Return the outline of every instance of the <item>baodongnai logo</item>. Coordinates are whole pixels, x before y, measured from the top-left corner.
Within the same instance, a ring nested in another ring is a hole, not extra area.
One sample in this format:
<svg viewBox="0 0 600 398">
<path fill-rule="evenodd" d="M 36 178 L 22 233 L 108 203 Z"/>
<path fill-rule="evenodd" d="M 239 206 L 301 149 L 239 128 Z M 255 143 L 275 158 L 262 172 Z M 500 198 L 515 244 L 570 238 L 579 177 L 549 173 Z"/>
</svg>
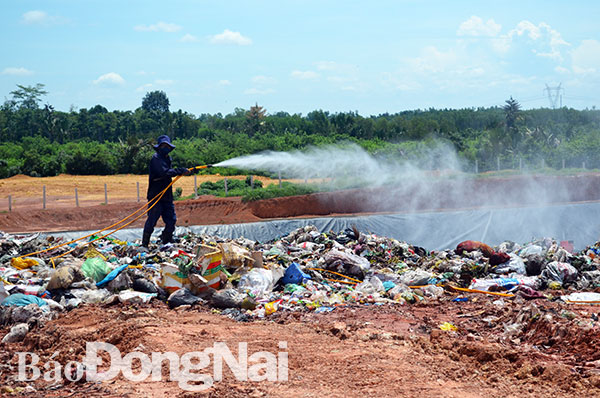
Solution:
<svg viewBox="0 0 600 398">
<path fill-rule="evenodd" d="M 287 342 L 279 342 L 277 355 L 266 351 L 255 352 L 248 357 L 248 342 L 239 342 L 237 359 L 225 342 L 216 342 L 202 351 L 189 352 L 180 356 L 174 352 L 153 352 L 149 355 L 142 352 L 135 351 L 122 356 L 120 350 L 112 344 L 104 342 L 87 342 L 86 353 L 82 362 L 70 361 L 63 365 L 53 359 L 58 355 L 58 351 L 39 369 L 40 356 L 30 352 L 18 352 L 18 381 L 36 381 L 41 377 L 48 382 L 55 382 L 64 380 L 78 381 L 85 377 L 85 381 L 109 381 L 122 374 L 125 379 L 135 382 L 145 381 L 150 377 L 152 381 L 161 381 L 163 376 L 163 364 L 168 364 L 169 379 L 176 381 L 181 389 L 194 392 L 208 389 L 216 382 L 223 380 L 223 364 L 225 363 L 237 381 L 288 381 L 288 361 Z M 102 353 L 110 358 L 110 364 L 103 362 Z M 99 366 L 106 370 L 99 372 Z M 212 364 L 212 372 L 207 372 Z"/>
</svg>

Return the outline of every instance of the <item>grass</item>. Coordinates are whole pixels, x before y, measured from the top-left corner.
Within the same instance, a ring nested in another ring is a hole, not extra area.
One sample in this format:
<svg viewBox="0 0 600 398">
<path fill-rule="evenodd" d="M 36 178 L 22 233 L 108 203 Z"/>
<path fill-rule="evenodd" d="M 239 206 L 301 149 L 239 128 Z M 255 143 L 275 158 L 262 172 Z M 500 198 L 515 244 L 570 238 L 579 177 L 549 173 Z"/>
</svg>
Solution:
<svg viewBox="0 0 600 398">
<path fill-rule="evenodd" d="M 264 188 L 261 181 L 254 180 L 254 189 L 251 185 L 249 176 L 246 180 L 227 180 L 227 185 L 228 189 L 226 195 L 224 180 L 220 180 L 215 182 L 206 182 L 201 184 L 198 190 L 198 195 L 211 195 L 219 197 L 241 197 L 243 202 L 287 196 L 303 195 L 313 193 L 319 191 L 315 187 L 304 184 L 296 184 L 288 182 L 282 182 L 281 187 L 277 184 L 271 184 Z M 188 199 L 193 198 L 193 194 L 183 198 Z"/>
</svg>

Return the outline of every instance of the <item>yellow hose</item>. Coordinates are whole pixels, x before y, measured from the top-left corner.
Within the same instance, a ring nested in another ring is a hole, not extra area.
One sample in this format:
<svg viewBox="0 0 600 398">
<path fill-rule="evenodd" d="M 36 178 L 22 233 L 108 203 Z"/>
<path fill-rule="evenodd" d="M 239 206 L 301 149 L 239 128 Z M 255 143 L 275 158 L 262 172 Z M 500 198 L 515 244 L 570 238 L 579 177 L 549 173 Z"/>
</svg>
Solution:
<svg viewBox="0 0 600 398">
<path fill-rule="evenodd" d="M 84 247 L 95 241 L 106 237 L 120 230 L 136 221 L 142 216 L 151 210 L 167 191 L 182 175 L 177 175 L 169 185 L 148 202 L 128 216 L 121 220 L 109 226 L 74 240 L 57 245 L 51 247 L 43 250 L 32 252 L 15 258 L 21 258 L 30 257 L 34 255 L 50 251 L 76 242 L 105 231 L 114 227 L 126 221 L 142 210 L 147 207 L 147 209 L 132 220 L 109 233 L 94 239 L 84 244 L 83 247 Z M 62 257 L 74 251 L 75 248 L 60 255 L 49 258 L 54 268 L 55 268 L 54 258 L 55 259 Z M 190 173 L 195 170 L 207 168 L 209 166 L 197 166 L 189 169 Z M 152 204 L 148 206 L 151 202 Z"/>
<path fill-rule="evenodd" d="M 306 268 L 309 270 L 322 271 L 331 273 L 345 278 L 355 282 L 357 283 L 361 283 L 362 281 L 352 278 L 337 272 L 320 268 Z"/>
</svg>

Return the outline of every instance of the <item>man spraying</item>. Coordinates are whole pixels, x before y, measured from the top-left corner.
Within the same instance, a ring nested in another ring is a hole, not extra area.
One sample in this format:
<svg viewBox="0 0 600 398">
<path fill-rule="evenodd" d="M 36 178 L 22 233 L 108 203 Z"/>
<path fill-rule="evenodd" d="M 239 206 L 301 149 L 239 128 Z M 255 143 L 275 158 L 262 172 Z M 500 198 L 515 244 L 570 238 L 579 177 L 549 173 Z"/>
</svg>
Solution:
<svg viewBox="0 0 600 398">
<path fill-rule="evenodd" d="M 152 157 L 149 164 L 149 182 L 147 194 L 147 199 L 150 200 L 156 196 L 168 186 L 172 182 L 171 177 L 182 175 L 191 175 L 190 171 L 186 167 L 174 168 L 171 167 L 172 160 L 169 154 L 175 147 L 167 135 L 161 135 L 154 146 L 156 152 Z M 165 226 L 161 235 L 162 244 L 173 242 L 173 233 L 175 229 L 176 219 L 175 209 L 173 201 L 173 196 L 172 187 L 170 187 L 161 198 L 150 210 L 147 214 L 147 219 L 144 227 L 142 241 L 142 246 L 148 247 L 152 233 L 157 222 L 161 215 Z"/>
</svg>

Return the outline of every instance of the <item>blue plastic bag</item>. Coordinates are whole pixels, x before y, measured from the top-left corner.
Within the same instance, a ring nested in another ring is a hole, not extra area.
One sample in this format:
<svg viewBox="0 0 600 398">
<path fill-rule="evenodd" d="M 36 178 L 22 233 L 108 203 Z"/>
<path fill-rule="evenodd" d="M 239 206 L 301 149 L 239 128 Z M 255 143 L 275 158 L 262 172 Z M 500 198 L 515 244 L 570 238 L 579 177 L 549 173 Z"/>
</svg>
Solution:
<svg viewBox="0 0 600 398">
<path fill-rule="evenodd" d="M 128 267 L 128 264 L 123 264 L 112 271 L 102 280 L 95 285 L 99 288 L 100 288 L 104 286 L 114 279 L 124 270 Z"/>
<path fill-rule="evenodd" d="M 311 279 L 310 275 L 307 274 L 301 270 L 299 264 L 293 262 L 286 270 L 284 275 L 281 280 L 284 285 L 291 284 L 301 284 L 304 279 Z"/>
<path fill-rule="evenodd" d="M 39 306 L 44 306 L 48 305 L 44 300 L 36 296 L 32 295 L 28 295 L 20 293 L 16 293 L 7 297 L 2 301 L 1 305 L 6 306 L 17 306 L 22 307 L 31 304 L 36 304 Z"/>
</svg>

